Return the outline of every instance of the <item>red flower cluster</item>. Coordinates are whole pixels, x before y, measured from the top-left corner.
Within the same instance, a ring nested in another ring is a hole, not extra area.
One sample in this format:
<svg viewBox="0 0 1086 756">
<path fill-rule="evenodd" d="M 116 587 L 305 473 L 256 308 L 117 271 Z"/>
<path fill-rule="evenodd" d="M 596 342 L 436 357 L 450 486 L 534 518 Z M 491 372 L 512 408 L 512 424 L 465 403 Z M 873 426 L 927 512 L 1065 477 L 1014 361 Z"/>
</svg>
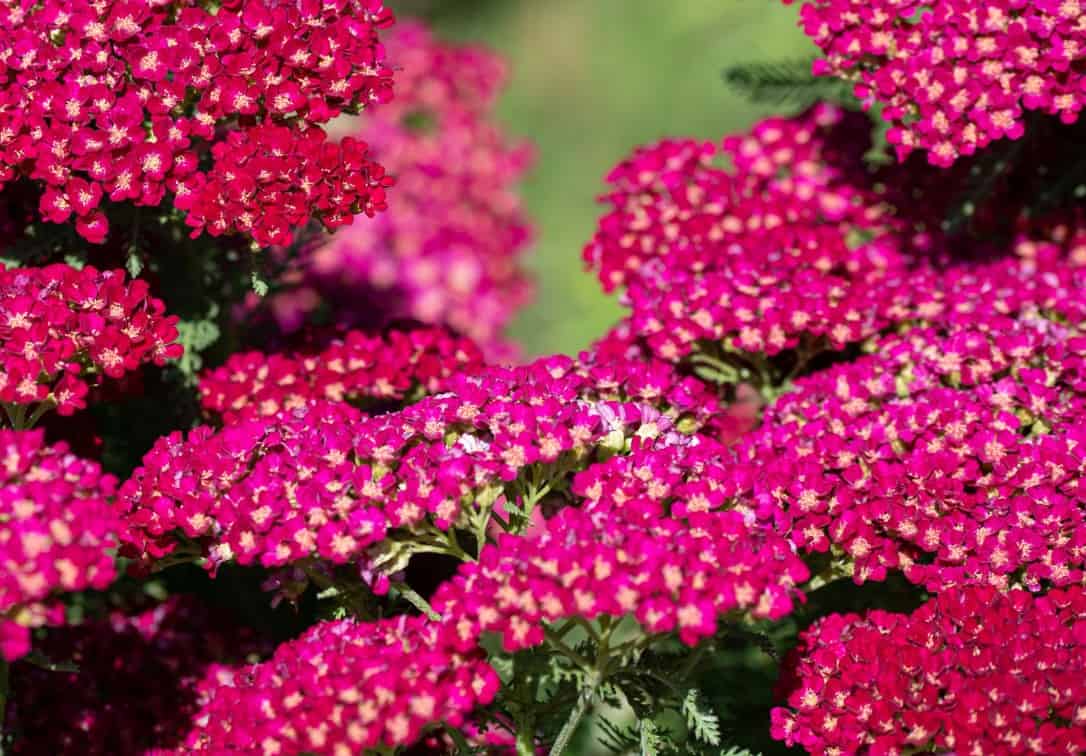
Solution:
<svg viewBox="0 0 1086 756">
<path fill-rule="evenodd" d="M 598 272 L 606 290 L 625 285 L 632 331 L 664 359 L 677 360 L 708 341 L 726 350 L 770 355 L 823 343 L 837 347 L 864 338 L 885 324 L 877 306 L 894 270 L 901 266 L 896 244 L 885 238 L 889 221 L 873 194 L 867 190 L 862 159 L 865 136 L 863 118 L 822 104 L 795 119 L 772 118 L 757 124 L 749 135 L 726 138 L 722 154 L 735 166 L 730 170 L 714 165 L 719 152 L 712 144 L 671 140 L 638 151 L 609 174 L 612 191 L 603 198 L 612 208 L 583 255 Z"/>
<path fill-rule="evenodd" d="M 511 143 L 494 122 L 493 105 L 506 77 L 501 60 L 485 49 L 441 43 L 419 24 L 398 27 L 388 40 L 388 59 L 397 65 L 395 100 L 368 113 L 354 133 L 374 147 L 397 182 L 395 201 L 378 219 L 341 231 L 311 255 L 305 269 L 305 286 L 320 292 L 323 301 L 333 300 L 337 317 L 349 326 L 366 319 L 367 313 L 359 313 L 359 288 L 372 290 L 386 318 L 409 317 L 426 323 L 443 324 L 478 341 L 488 353 L 505 354 L 510 348 L 501 335 L 516 309 L 526 302 L 530 288 L 520 262 L 531 234 L 515 187 L 531 163 L 532 151 L 525 143 Z M 301 305 L 301 294 L 288 294 Z"/>
<path fill-rule="evenodd" d="M 30 650 L 29 628 L 45 624 L 63 623 L 63 608 L 46 603 L 54 592 L 106 588 L 116 576 L 112 553 L 120 525 L 109 503 L 117 482 L 109 475 L 103 475 L 98 465 L 73 456 L 64 445 L 46 446 L 41 431 L 0 431 L 0 660 L 15 660 Z"/>
<path fill-rule="evenodd" d="M 474 708 L 491 702 L 500 683 L 478 646 L 464 652 L 448 630 L 422 617 L 401 617 L 370 623 L 347 621 L 318 623 L 300 638 L 280 646 L 268 662 L 235 670 L 233 676 L 207 688 L 208 699 L 187 742 L 187 751 L 220 754 L 230 752 L 353 754 L 369 749 L 413 744 L 426 726 L 440 723 L 459 728 Z"/>
<path fill-rule="evenodd" d="M 27 405 L 40 404 L 39 410 L 55 406 L 59 413 L 67 415 L 85 406 L 89 375 L 96 372 L 115 379 L 149 361 L 160 366 L 182 354 L 182 346 L 175 343 L 177 317 L 164 315 L 164 303 L 150 296 L 145 280 L 126 282 L 124 271 L 99 271 L 90 266 L 80 269 L 60 264 L 41 267 L 0 270 L 0 401 L 8 405 L 9 419 L 19 427 L 26 422 Z"/>
<path fill-rule="evenodd" d="M 409 331 L 396 330 L 374 334 L 352 331 L 319 353 L 311 355 L 268 355 L 260 352 L 238 353 L 231 356 L 223 366 L 204 374 L 200 380 L 201 403 L 206 410 L 221 415 L 226 423 L 273 416 L 281 411 L 301 408 L 311 400 L 345 401 L 364 409 L 373 403 L 406 402 L 442 391 L 451 377 L 460 372 L 473 373 L 482 367 L 482 355 L 472 341 L 457 337 L 442 329 L 423 328 Z"/>
<path fill-rule="evenodd" d="M 454 375 L 447 381 L 449 393 L 426 398 L 399 411 L 368 418 L 344 403 L 314 403 L 278 416 L 228 425 L 220 432 L 201 426 L 185 438 L 178 432 L 159 440 L 121 491 L 120 504 L 131 529 L 124 537 L 136 553 L 164 554 L 176 548 L 175 531 L 207 543 L 212 567 L 228 559 L 277 567 L 314 554 L 337 564 L 355 560 L 393 528 L 448 530 L 451 524 L 489 515 L 488 507 L 504 494 L 512 502 L 541 493 L 547 485 L 591 461 L 600 446 L 621 451 L 635 434 L 650 437 L 668 433 L 675 422 L 693 429 L 710 409 L 695 381 L 657 372 L 632 373 L 622 364 L 577 363 L 567 358 L 552 358 L 522 368 L 492 369 L 477 376 Z M 642 402 L 652 399 L 664 412 Z"/>
<path fill-rule="evenodd" d="M 1075 122 L 1086 101 L 1081 67 L 1086 39 L 1086 10 L 1078 0 L 944 0 L 936 4 L 910 0 L 808 0 L 802 10 L 802 26 L 827 57 L 816 63 L 815 72 L 857 81 L 856 94 L 867 104 L 882 103 L 882 116 L 894 125 L 888 135 L 902 159 L 914 149 L 926 150 L 931 163 L 945 167 L 1001 138 L 1018 139 L 1025 133 L 1024 111 L 1039 111 L 1059 116 L 1064 123 Z"/>
<path fill-rule="evenodd" d="M 48 0 L 33 6 L 10 5 L 0 17 L 0 183 L 23 175 L 42 185 L 41 214 L 47 220 L 62 224 L 74 215 L 78 232 L 92 243 L 104 240 L 107 230 L 103 199 L 159 206 L 168 192 L 189 215 L 189 225 L 215 233 L 241 230 L 263 245 L 289 239 L 290 225 L 314 215 L 335 226 L 359 211 L 372 212 L 382 206 L 385 181 L 379 167 L 368 161 L 364 144 L 327 145 L 319 126 L 345 110 L 389 98 L 392 74 L 383 65 L 377 30 L 393 20 L 379 0 L 308 0 L 286 4 L 264 0 L 232 0 L 212 8 L 192 1 L 182 4 Z M 213 144 L 210 172 L 200 166 L 208 144 Z"/>
<path fill-rule="evenodd" d="M 933 750 L 961 754 L 1031 753 L 1036 754 L 1076 754 L 1086 752 L 1086 593 L 1080 586 L 1035 597 L 1018 590 L 1005 595 L 986 587 L 943 593 L 908 616 L 875 610 L 865 616 L 829 615 L 802 634 L 787 708 L 773 711 L 773 736 L 815 754 L 898 754 Z"/>
<path fill-rule="evenodd" d="M 265 644 L 256 640 L 250 631 L 236 626 L 229 617 L 211 610 L 191 597 L 175 596 L 155 607 L 134 613 L 114 611 L 101 620 L 50 632 L 39 647 L 46 658 L 75 664 L 79 670 L 68 672 L 47 670 L 24 663 L 13 668 L 5 731 L 19 733 L 11 752 L 17 754 L 77 753 L 89 756 L 154 753 L 159 749 L 180 745 L 190 728 L 204 690 L 232 672 L 225 664 L 243 660 L 247 654 L 262 651 Z"/>
<path fill-rule="evenodd" d="M 800 379 L 795 392 L 783 396 L 767 413 L 765 425 L 740 443 L 732 477 L 736 493 L 752 507 L 784 506 L 797 544 L 812 551 L 832 551 L 853 565 L 856 582 L 883 579 L 888 570 L 901 569 L 910 580 L 934 590 L 975 582 L 1040 588 L 1081 582 L 1086 561 L 1086 511 L 1082 487 L 1082 418 L 1086 416 L 1086 364 L 1083 360 L 1083 336 L 1060 321 L 1082 322 L 1082 282 L 1049 290 L 1052 296 L 1010 318 L 1021 290 L 988 286 L 984 276 L 977 276 L 976 297 L 948 295 L 946 305 L 956 323 L 945 330 L 919 328 L 875 342 L 876 354 Z M 1036 281 L 1059 282 L 1056 273 L 1038 275 Z M 1065 270 L 1064 282 L 1082 278 Z"/>
<path fill-rule="evenodd" d="M 458 575 L 442 585 L 432 605 L 455 630 L 465 647 L 473 647 L 482 632 L 501 633 L 505 650 L 516 651 L 543 643 L 544 625 L 572 617 L 634 616 L 648 635 L 675 632 L 690 646 L 716 633 L 718 618 L 732 612 L 747 612 L 756 617 L 777 619 L 790 613 L 796 596 L 795 585 L 808 579 L 807 569 L 785 540 L 768 529 L 748 525 L 739 512 L 690 513 L 683 521 L 664 516 L 639 520 L 625 516 L 621 505 L 613 509 L 598 507 L 591 512 L 570 508 L 562 510 L 537 532 L 524 537 L 502 534 L 495 545 L 483 548 L 478 562 L 461 565 Z"/>
</svg>

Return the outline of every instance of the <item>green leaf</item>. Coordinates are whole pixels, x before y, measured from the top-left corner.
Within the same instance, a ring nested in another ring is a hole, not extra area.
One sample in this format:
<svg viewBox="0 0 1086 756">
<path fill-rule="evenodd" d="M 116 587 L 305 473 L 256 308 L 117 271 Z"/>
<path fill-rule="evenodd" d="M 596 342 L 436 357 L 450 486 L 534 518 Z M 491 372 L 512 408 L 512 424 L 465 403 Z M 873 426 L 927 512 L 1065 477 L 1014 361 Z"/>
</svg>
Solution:
<svg viewBox="0 0 1086 756">
<path fill-rule="evenodd" d="M 751 63 L 739 65 L 728 69 L 724 72 L 724 80 L 732 88 L 753 102 L 778 105 L 789 103 L 805 106 L 820 100 L 828 100 L 851 107 L 856 107 L 850 84 L 834 77 L 815 77 L 812 72 L 812 60 L 801 60 Z"/>
<path fill-rule="evenodd" d="M 652 719 L 641 719 L 638 723 L 640 756 L 660 756 L 666 744 L 666 742 L 659 726 Z"/>
<path fill-rule="evenodd" d="M 263 297 L 267 295 L 269 290 L 269 285 L 255 269 L 251 274 L 251 283 L 253 291 L 260 297 Z"/>
<path fill-rule="evenodd" d="M 698 741 L 715 746 L 720 745 L 721 737 L 719 718 L 703 699 L 699 689 L 691 688 L 687 693 L 682 703 L 682 712 L 692 735 Z"/>
<path fill-rule="evenodd" d="M 137 278 L 143 270 L 143 263 L 139 255 L 135 249 L 129 251 L 126 260 L 125 267 L 131 278 Z"/>
</svg>

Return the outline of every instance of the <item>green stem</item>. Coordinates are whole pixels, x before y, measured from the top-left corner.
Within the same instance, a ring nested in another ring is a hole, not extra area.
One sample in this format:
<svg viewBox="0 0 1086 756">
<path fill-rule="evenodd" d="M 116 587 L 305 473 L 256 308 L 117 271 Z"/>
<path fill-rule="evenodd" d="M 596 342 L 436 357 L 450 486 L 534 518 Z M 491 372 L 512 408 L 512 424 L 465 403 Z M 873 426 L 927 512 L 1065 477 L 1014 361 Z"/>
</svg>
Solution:
<svg viewBox="0 0 1086 756">
<path fill-rule="evenodd" d="M 521 723 L 516 736 L 516 756 L 536 756 L 536 748 L 533 724 L 530 721 Z"/>
<path fill-rule="evenodd" d="M 565 643 L 554 631 L 547 627 L 544 630 L 547 641 L 558 651 L 579 666 L 586 670 L 590 670 L 594 667 L 587 659 Z"/>
<path fill-rule="evenodd" d="M 584 690 L 578 697 L 576 705 L 563 726 L 549 752 L 549 756 L 563 756 L 579 726 L 594 696 L 595 688 Z"/>
<path fill-rule="evenodd" d="M 391 585 L 401 596 L 431 620 L 437 622 L 441 620 L 441 615 L 437 613 L 425 599 L 413 589 L 409 586 L 403 583 L 396 582 Z"/>
<path fill-rule="evenodd" d="M 33 428 L 41 417 L 56 406 L 56 402 L 51 398 L 48 398 L 37 405 L 34 411 L 25 422 L 24 429 L 28 429 Z"/>
</svg>

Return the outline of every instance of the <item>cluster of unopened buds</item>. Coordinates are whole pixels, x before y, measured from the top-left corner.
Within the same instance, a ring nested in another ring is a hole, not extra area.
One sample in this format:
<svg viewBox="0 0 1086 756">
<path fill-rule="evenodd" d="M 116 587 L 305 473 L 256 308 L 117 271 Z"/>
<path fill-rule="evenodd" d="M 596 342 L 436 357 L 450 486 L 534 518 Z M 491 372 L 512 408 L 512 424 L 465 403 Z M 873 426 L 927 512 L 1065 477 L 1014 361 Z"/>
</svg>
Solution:
<svg viewBox="0 0 1086 756">
<path fill-rule="evenodd" d="M 815 73 L 838 76 L 856 82 L 856 94 L 866 105 L 881 104 L 883 117 L 894 125 L 887 136 L 902 158 L 914 150 L 926 150 L 930 163 L 946 167 L 1002 138 L 1018 139 L 1024 135 L 1027 110 L 1058 116 L 1065 123 L 1076 122 L 1085 102 L 1081 64 L 1086 33 L 1086 10 L 1078 0 L 1042 0 L 1037 2 L 957 0 L 928 4 L 914 0 L 807 0 L 802 8 L 801 25 L 826 56 L 815 63 Z"/>
<path fill-rule="evenodd" d="M 150 295 L 148 284 L 143 280 L 127 281 L 123 270 L 101 271 L 89 266 L 78 269 L 62 264 L 41 267 L 0 269 L 0 396 L 13 427 L 30 427 L 42 412 L 52 408 L 67 416 L 84 406 L 89 382 L 94 373 L 116 379 L 146 363 L 161 365 L 181 355 L 183 347 L 177 343 L 177 317 L 164 315 L 164 303 Z"/>
<path fill-rule="evenodd" d="M 258 0 L 241 0 L 212 7 L 199 3 L 171 4 L 50 0 L 33 6 L 9 5 L 0 15 L 3 72 L 0 85 L 0 184 L 23 176 L 41 185 L 41 215 L 52 223 L 65 223 L 74 216 L 77 231 L 90 242 L 102 242 L 108 229 L 104 200 L 158 207 L 170 195 L 196 233 L 244 232 L 263 245 L 288 240 L 293 226 L 313 216 L 333 226 L 347 222 L 356 213 L 380 210 L 387 181 L 362 143 L 329 144 L 320 125 L 343 113 L 390 97 L 391 71 L 384 65 L 377 31 L 393 20 L 379 0 L 322 0 L 287 4 Z"/>
<path fill-rule="evenodd" d="M 874 610 L 866 615 L 828 615 L 803 633 L 787 678 L 783 682 L 789 707 L 773 711 L 773 736 L 791 745 L 799 745 L 813 755 L 854 753 L 891 754 L 914 752 L 1075 754 L 1086 750 L 1086 687 L 1082 660 L 1086 647 L 1086 598 L 1081 585 L 1036 597 L 1020 590 L 1003 593 L 987 587 L 944 592 L 909 615 Z"/>
<path fill-rule="evenodd" d="M 103 473 L 97 464 L 73 456 L 63 444 L 46 445 L 42 431 L 0 431 L 0 661 L 18 659 L 30 650 L 30 628 L 46 624 L 64 624 L 64 607 L 50 601 L 55 593 L 106 588 L 116 576 L 113 554 L 120 523 L 110 504 L 117 480 Z"/>
<path fill-rule="evenodd" d="M 458 373 L 470 373 L 482 368 L 483 357 L 475 343 L 438 327 L 370 333 L 352 330 L 322 351 L 314 354 L 267 354 L 255 352 L 233 354 L 222 367 L 206 372 L 200 379 L 201 403 L 205 410 L 220 415 L 226 423 L 273 416 L 285 410 L 299 409 L 312 400 L 346 401 L 363 409 L 396 407 L 400 403 L 443 391 L 448 381 Z"/>
</svg>

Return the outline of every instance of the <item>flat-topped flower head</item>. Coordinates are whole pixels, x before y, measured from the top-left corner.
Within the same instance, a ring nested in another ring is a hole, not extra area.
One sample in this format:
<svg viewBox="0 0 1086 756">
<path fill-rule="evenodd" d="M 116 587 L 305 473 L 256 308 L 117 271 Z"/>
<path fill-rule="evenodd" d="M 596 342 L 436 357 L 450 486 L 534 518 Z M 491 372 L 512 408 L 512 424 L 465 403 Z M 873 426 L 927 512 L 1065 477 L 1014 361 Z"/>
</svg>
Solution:
<svg viewBox="0 0 1086 756">
<path fill-rule="evenodd" d="M 787 707 L 773 710 L 772 736 L 814 754 L 897 754 L 914 752 L 1078 754 L 1086 750 L 1086 597 L 1080 585 L 1036 598 L 1020 590 L 1004 594 L 990 588 L 970 588 L 942 593 L 909 615 L 874 610 L 866 615 L 829 615 L 803 632 L 786 684 Z"/>
<path fill-rule="evenodd" d="M 273 416 L 282 411 L 300 408 L 312 400 L 346 401 L 363 409 L 389 409 L 430 394 L 443 392 L 452 375 L 461 372 L 474 372 L 483 366 L 482 354 L 473 342 L 438 328 L 421 328 L 408 331 L 393 330 L 385 333 L 349 332 L 319 353 L 282 355 L 253 352 L 233 354 L 222 367 L 204 373 L 200 379 L 201 402 L 204 409 L 222 416 L 225 422 Z"/>
<path fill-rule="evenodd" d="M 60 414 L 68 415 L 84 406 L 91 376 L 120 377 L 146 363 L 161 365 L 181 355 L 183 347 L 177 343 L 177 317 L 164 315 L 165 304 L 149 295 L 147 282 L 140 280 L 127 281 L 123 270 L 101 271 L 89 266 L 79 269 L 61 264 L 42 267 L 0 270 L 0 401 L 8 406 L 8 419 L 17 425 L 24 425 L 36 407 L 42 410 L 55 407 Z"/>
<path fill-rule="evenodd" d="M 0 184 L 25 177 L 41 188 L 40 214 L 47 221 L 63 224 L 74 217 L 77 231 L 90 242 L 102 242 L 108 231 L 105 200 L 159 207 L 169 196 L 197 231 L 246 233 L 262 246 L 289 239 L 291 229 L 313 216 L 334 227 L 359 212 L 371 213 L 383 206 L 384 177 L 361 143 L 327 144 L 321 125 L 342 113 L 390 98 L 391 79 L 377 32 L 393 20 L 379 0 L 319 0 L 287 3 L 247 0 L 219 4 L 188 2 L 180 4 L 51 0 L 28 7 L 13 5 L 0 14 L 0 104 Z"/>
<path fill-rule="evenodd" d="M 618 618 L 632 615 L 648 635 L 675 633 L 690 646 L 717 633 L 717 620 L 733 613 L 748 613 L 754 617 L 779 619 L 791 612 L 797 593 L 795 586 L 808 578 L 807 569 L 786 540 L 768 528 L 748 523 L 739 511 L 691 512 L 682 520 L 663 515 L 643 518 L 626 516 L 624 507 L 616 504 L 613 509 L 596 506 L 593 510 L 563 509 L 536 532 L 525 536 L 501 535 L 495 545 L 484 547 L 477 563 L 462 564 L 457 575 L 437 590 L 432 606 L 469 648 L 481 633 L 499 633 L 506 651 L 515 651 L 542 644 L 546 625 L 575 616 L 593 620 L 605 615 Z"/>
<path fill-rule="evenodd" d="M 624 451 L 635 436 L 654 437 L 677 433 L 675 423 L 693 428 L 712 411 L 706 397 L 669 372 L 630 373 L 619 366 L 552 358 L 519 368 L 492 368 L 473 376 L 458 374 L 447 379 L 446 393 L 425 398 L 398 411 L 368 418 L 346 403 L 318 402 L 283 412 L 271 419 L 240 421 L 218 431 L 205 427 L 160 439 L 122 489 L 119 505 L 131 528 L 125 537 L 134 553 L 160 557 L 176 548 L 178 533 L 203 545 L 211 568 L 225 560 L 279 566 L 314 556 L 339 564 L 357 560 L 395 528 L 410 532 L 469 528 L 480 533 L 499 497 L 516 507 L 532 509 L 551 488 L 604 452 Z"/>
<path fill-rule="evenodd" d="M 725 139 L 722 148 L 689 140 L 668 140 L 637 151 L 610 174 L 611 191 L 602 198 L 611 208 L 583 255 L 607 289 L 625 286 L 630 328 L 658 357 L 675 362 L 696 351 L 774 355 L 794 349 L 801 353 L 857 342 L 887 324 L 880 307 L 885 290 L 894 288 L 894 273 L 904 264 L 885 209 L 872 188 L 861 159 L 868 139 L 862 117 L 822 104 L 794 118 L 771 118 L 757 124 L 750 133 Z M 732 163 L 729 168 L 718 164 L 721 157 Z"/>
<path fill-rule="evenodd" d="M 971 582 L 1036 589 L 1081 583 L 1086 565 L 1086 501 L 1079 472 L 1086 401 L 1081 332 L 1039 310 L 970 323 L 966 315 L 951 308 L 958 324 L 943 328 L 915 328 L 874 343 L 875 354 L 807 377 L 768 410 L 763 427 L 740 442 L 733 470 L 734 493 L 756 512 L 768 512 L 780 505 L 790 522 L 793 540 L 805 550 L 833 553 L 859 581 L 884 579 L 889 570 L 902 570 L 909 580 L 936 591 Z"/>
<path fill-rule="evenodd" d="M 476 340 L 490 354 L 503 356 L 511 350 L 502 333 L 516 311 L 526 302 L 532 290 L 522 261 L 532 234 L 517 188 L 533 159 L 530 145 L 508 138 L 495 119 L 494 104 L 505 82 L 505 63 L 488 49 L 439 41 L 420 23 L 397 27 L 387 38 L 388 59 L 396 67 L 396 98 L 367 113 L 349 132 L 371 146 L 396 180 L 395 199 L 381 216 L 338 232 L 304 261 L 302 290 L 319 293 L 321 302 L 347 327 L 374 321 L 374 308 L 385 318 L 409 317 L 425 323 L 445 325 Z"/>
<path fill-rule="evenodd" d="M 63 623 L 63 608 L 49 602 L 57 593 L 106 588 L 115 576 L 113 552 L 120 525 L 110 503 L 117 481 L 103 473 L 98 465 L 70 454 L 64 444 L 45 445 L 42 431 L 0 431 L 0 627 L 0 659 L 17 659 L 29 651 L 29 629 L 38 625 Z"/>
<path fill-rule="evenodd" d="M 319 623 L 297 639 L 281 645 L 267 662 L 236 668 L 230 678 L 206 689 L 206 701 L 186 742 L 188 752 L 219 754 L 229 752 L 352 754 L 371 749 L 411 745 L 422 736 L 425 727 L 441 724 L 459 728 L 475 708 L 491 703 L 500 681 L 479 647 L 463 650 L 450 630 L 421 617 L 400 617 L 369 623 L 347 620 Z"/>
<path fill-rule="evenodd" d="M 866 105 L 881 104 L 883 117 L 893 125 L 888 136 L 902 158 L 914 150 L 926 150 L 930 163 L 946 167 L 1002 138 L 1021 139 L 1030 110 L 1057 116 L 1065 123 L 1075 123 L 1084 104 L 1081 64 L 1086 36 L 1086 8 L 1078 0 L 1002 1 L 956 0 L 928 4 L 917 0 L 810 0 L 802 7 L 801 26 L 826 56 L 814 64 L 816 74 L 835 75 L 856 82 L 856 93 Z"/>
</svg>

